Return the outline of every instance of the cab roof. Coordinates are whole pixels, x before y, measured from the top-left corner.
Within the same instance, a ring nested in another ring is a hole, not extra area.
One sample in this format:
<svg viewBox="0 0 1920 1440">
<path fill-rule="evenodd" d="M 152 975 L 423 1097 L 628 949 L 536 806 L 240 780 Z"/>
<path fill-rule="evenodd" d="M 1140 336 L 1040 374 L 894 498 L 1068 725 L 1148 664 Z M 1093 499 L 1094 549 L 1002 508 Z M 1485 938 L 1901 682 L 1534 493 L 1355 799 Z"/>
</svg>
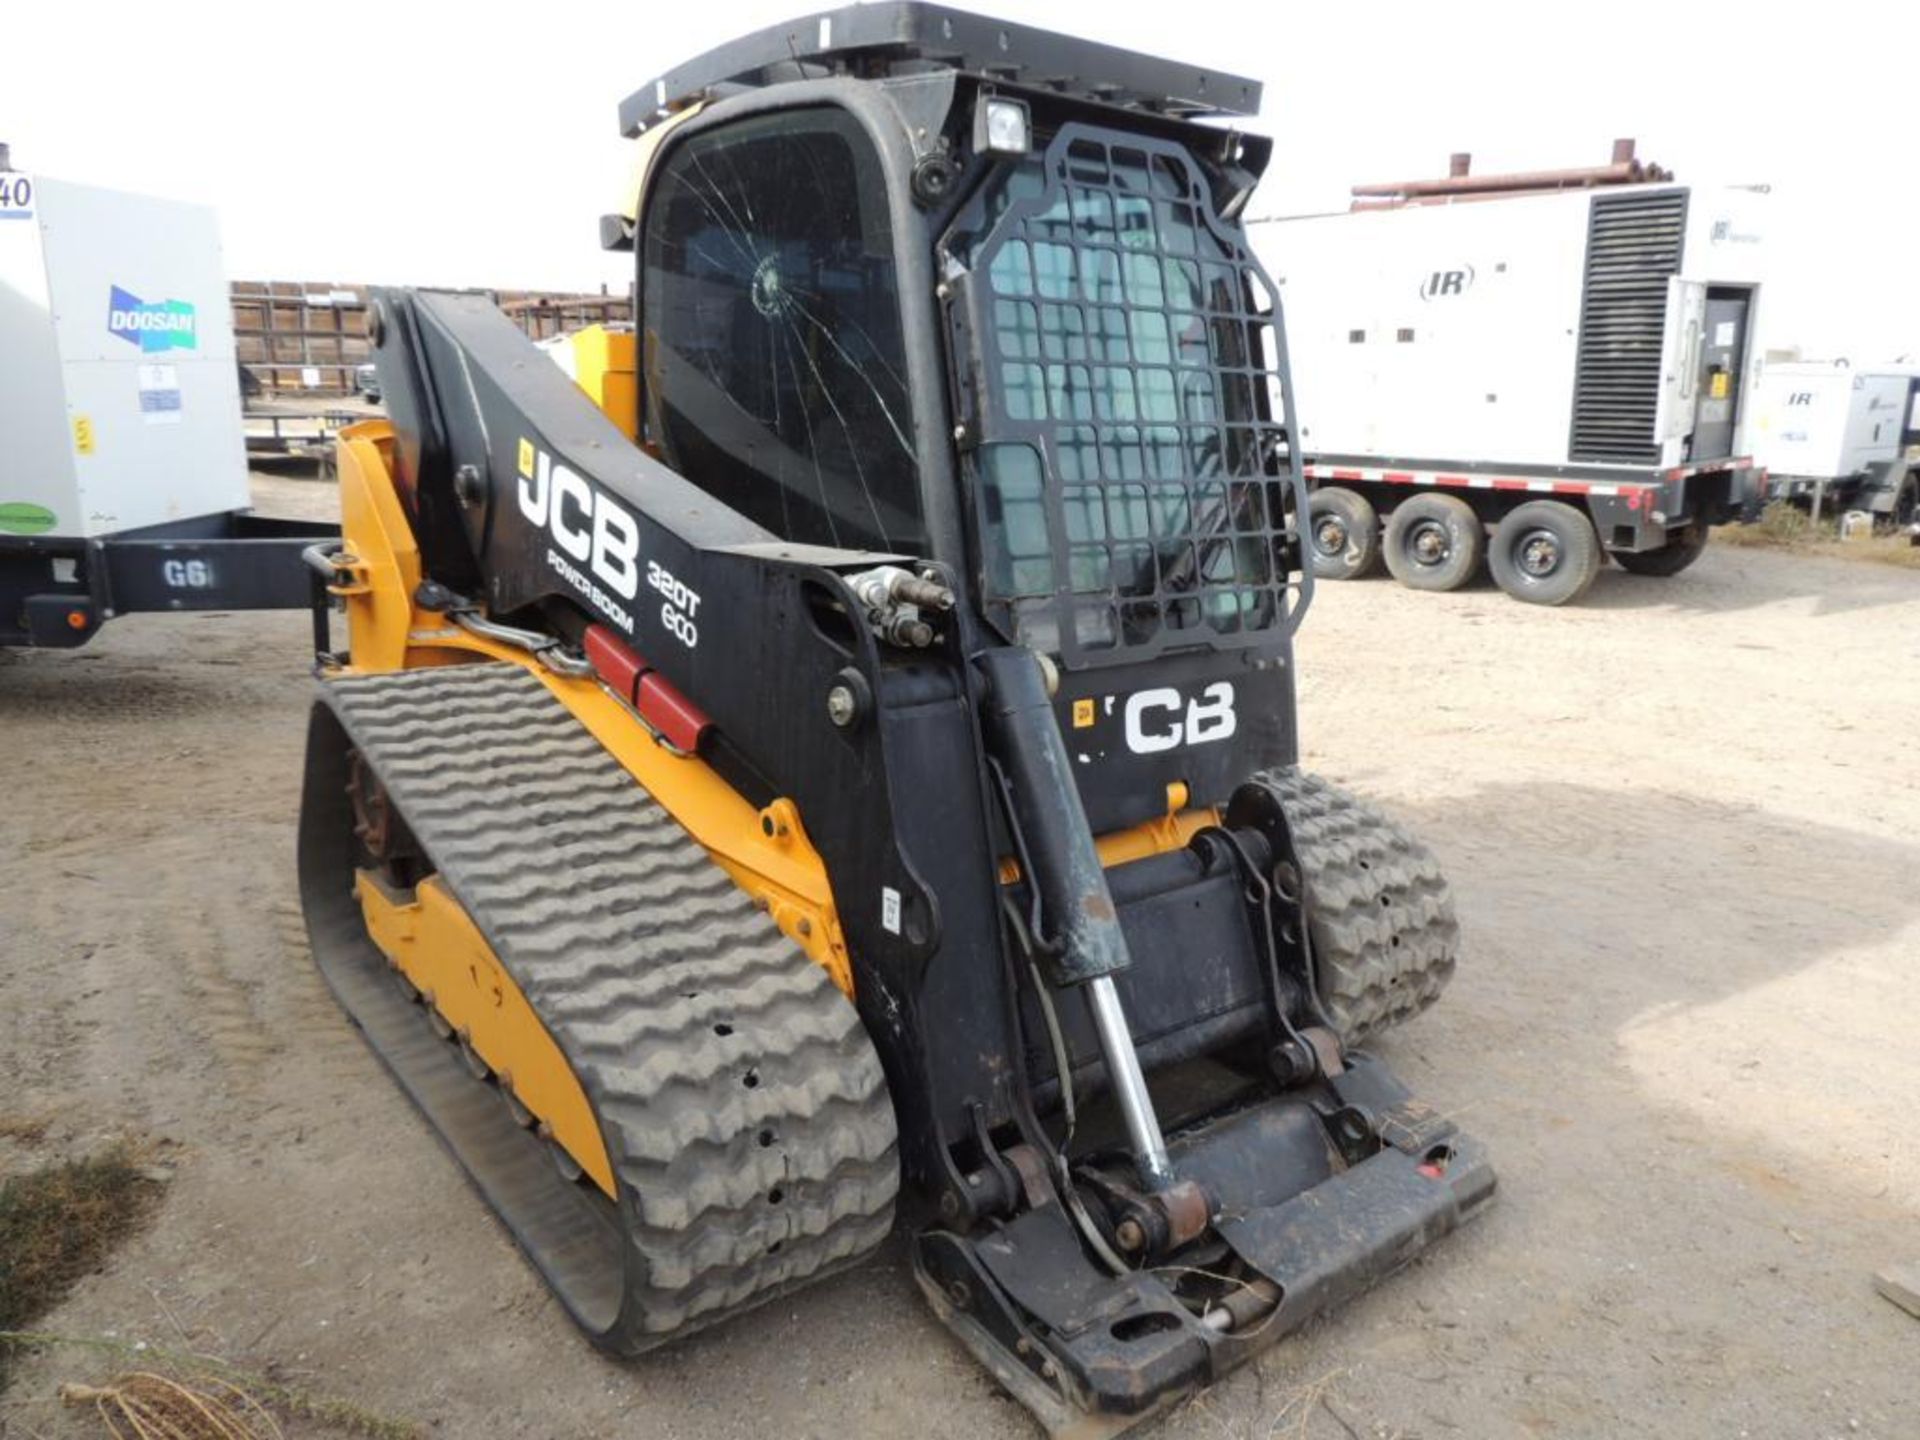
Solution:
<svg viewBox="0 0 1920 1440">
<path fill-rule="evenodd" d="M 756 88 L 835 74 L 875 78 L 946 71 L 1174 117 L 1251 116 L 1258 112 L 1262 87 L 1258 81 L 1055 32 L 914 0 L 888 0 L 818 12 L 735 39 L 652 79 L 620 104 L 621 132 L 631 138 L 674 110 L 723 88 Z"/>
</svg>

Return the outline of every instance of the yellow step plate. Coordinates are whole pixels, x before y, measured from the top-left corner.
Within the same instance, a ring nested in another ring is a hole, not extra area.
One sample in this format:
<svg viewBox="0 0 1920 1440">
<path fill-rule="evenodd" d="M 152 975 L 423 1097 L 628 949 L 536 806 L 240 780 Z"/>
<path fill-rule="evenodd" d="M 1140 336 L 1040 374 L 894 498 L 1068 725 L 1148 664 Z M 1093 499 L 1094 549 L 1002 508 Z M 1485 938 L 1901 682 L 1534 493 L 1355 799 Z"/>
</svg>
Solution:
<svg viewBox="0 0 1920 1440">
<path fill-rule="evenodd" d="M 562 1052 L 465 911 L 436 876 L 424 880 L 410 892 L 394 892 L 372 871 L 360 870 L 354 882 L 370 938 L 494 1073 L 499 1081 L 609 1198 L 616 1195 L 612 1168 L 592 1108 Z"/>
</svg>

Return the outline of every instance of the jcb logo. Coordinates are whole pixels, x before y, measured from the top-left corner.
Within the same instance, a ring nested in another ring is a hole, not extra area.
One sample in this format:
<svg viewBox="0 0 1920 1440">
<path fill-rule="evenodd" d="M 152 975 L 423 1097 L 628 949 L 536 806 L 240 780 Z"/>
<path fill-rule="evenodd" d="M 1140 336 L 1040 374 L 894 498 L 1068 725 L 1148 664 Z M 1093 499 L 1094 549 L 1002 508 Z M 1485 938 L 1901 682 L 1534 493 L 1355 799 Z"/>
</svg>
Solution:
<svg viewBox="0 0 1920 1440">
<path fill-rule="evenodd" d="M 1138 754 L 1161 753 L 1178 747 L 1227 740 L 1237 730 L 1233 684 L 1223 681 L 1210 684 L 1197 699 L 1185 699 L 1177 689 L 1165 687 L 1141 691 L 1129 696 L 1124 707 L 1124 732 L 1128 748 Z"/>
<path fill-rule="evenodd" d="M 1463 295 L 1473 285 L 1475 273 L 1471 266 L 1433 271 L 1423 284 L 1420 291 L 1421 299 L 1429 301 L 1440 298 Z"/>
<path fill-rule="evenodd" d="M 560 552 L 589 566 L 594 578 L 624 600 L 634 600 L 639 588 L 639 527 L 633 516 L 612 498 L 596 490 L 588 481 L 523 438 L 518 447 L 518 499 L 521 512 L 531 524 L 546 529 Z"/>
</svg>

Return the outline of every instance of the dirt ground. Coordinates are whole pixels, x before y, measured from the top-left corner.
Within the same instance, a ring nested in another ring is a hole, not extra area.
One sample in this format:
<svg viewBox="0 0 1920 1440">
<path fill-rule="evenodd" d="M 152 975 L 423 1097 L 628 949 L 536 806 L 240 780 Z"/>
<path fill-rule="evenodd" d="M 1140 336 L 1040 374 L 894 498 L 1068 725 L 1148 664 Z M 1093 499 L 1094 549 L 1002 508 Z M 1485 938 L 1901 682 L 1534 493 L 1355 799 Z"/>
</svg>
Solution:
<svg viewBox="0 0 1920 1440">
<path fill-rule="evenodd" d="M 1453 876 L 1469 955 L 1444 1004 L 1381 1046 L 1414 1087 L 1490 1144 L 1503 1184 L 1493 1212 L 1418 1265 L 1159 1423 L 1165 1437 L 1912 1437 L 1920 1433 L 1920 1323 L 1872 1293 L 1873 1270 L 1920 1252 L 1920 768 L 1920 574 L 1722 547 L 1672 582 L 1606 573 L 1580 608 L 1536 611 L 1484 588 L 1431 597 L 1379 581 L 1321 588 L 1299 647 L 1305 763 L 1385 803 L 1435 844 Z M 126 618 L 81 652 L 0 655 L 0 1076 L 0 1118 L 51 1121 L 37 1147 L 0 1140 L 0 1173 L 128 1133 L 166 1144 L 175 1175 L 157 1222 L 48 1319 L 48 1329 L 206 1351 L 458 1436 L 671 1437 L 1023 1436 L 1036 1433 L 921 1307 L 899 1235 L 864 1269 L 636 1364 L 609 1363 L 581 1341 L 324 992 L 305 957 L 293 878 L 294 817 L 308 686 L 304 615 Z M 77 1435 L 50 1397 L 58 1379 L 100 1370 L 72 1352 L 31 1359 L 0 1406 L 0 1435 Z M 325 510 L 325 488 L 263 481 L 264 508 Z"/>
</svg>

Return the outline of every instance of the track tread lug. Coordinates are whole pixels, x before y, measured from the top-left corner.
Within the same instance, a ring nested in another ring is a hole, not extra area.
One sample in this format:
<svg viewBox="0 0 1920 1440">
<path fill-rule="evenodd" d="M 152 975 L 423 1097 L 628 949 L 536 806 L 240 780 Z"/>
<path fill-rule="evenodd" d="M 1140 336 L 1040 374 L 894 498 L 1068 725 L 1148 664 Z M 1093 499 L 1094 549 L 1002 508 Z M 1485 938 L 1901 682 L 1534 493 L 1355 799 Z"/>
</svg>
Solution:
<svg viewBox="0 0 1920 1440">
<path fill-rule="evenodd" d="M 1280 793 L 1311 901 L 1311 934 L 1320 994 L 1344 1042 L 1352 1045 L 1415 1016 L 1435 1002 L 1456 970 L 1461 936 L 1450 891 L 1436 856 L 1397 822 L 1325 779 L 1290 767 L 1265 771 L 1258 777 Z"/>
<path fill-rule="evenodd" d="M 564 708 L 538 678 L 518 665 L 489 663 L 330 679 L 323 689 L 354 743 L 368 754 L 420 843 L 558 1041 L 597 1112 L 619 1182 L 627 1277 L 620 1315 L 595 1340 L 632 1354 L 751 1308 L 867 1255 L 889 1232 L 900 1178 L 895 1123 L 880 1064 L 855 1011 L 833 985 Z"/>
</svg>

